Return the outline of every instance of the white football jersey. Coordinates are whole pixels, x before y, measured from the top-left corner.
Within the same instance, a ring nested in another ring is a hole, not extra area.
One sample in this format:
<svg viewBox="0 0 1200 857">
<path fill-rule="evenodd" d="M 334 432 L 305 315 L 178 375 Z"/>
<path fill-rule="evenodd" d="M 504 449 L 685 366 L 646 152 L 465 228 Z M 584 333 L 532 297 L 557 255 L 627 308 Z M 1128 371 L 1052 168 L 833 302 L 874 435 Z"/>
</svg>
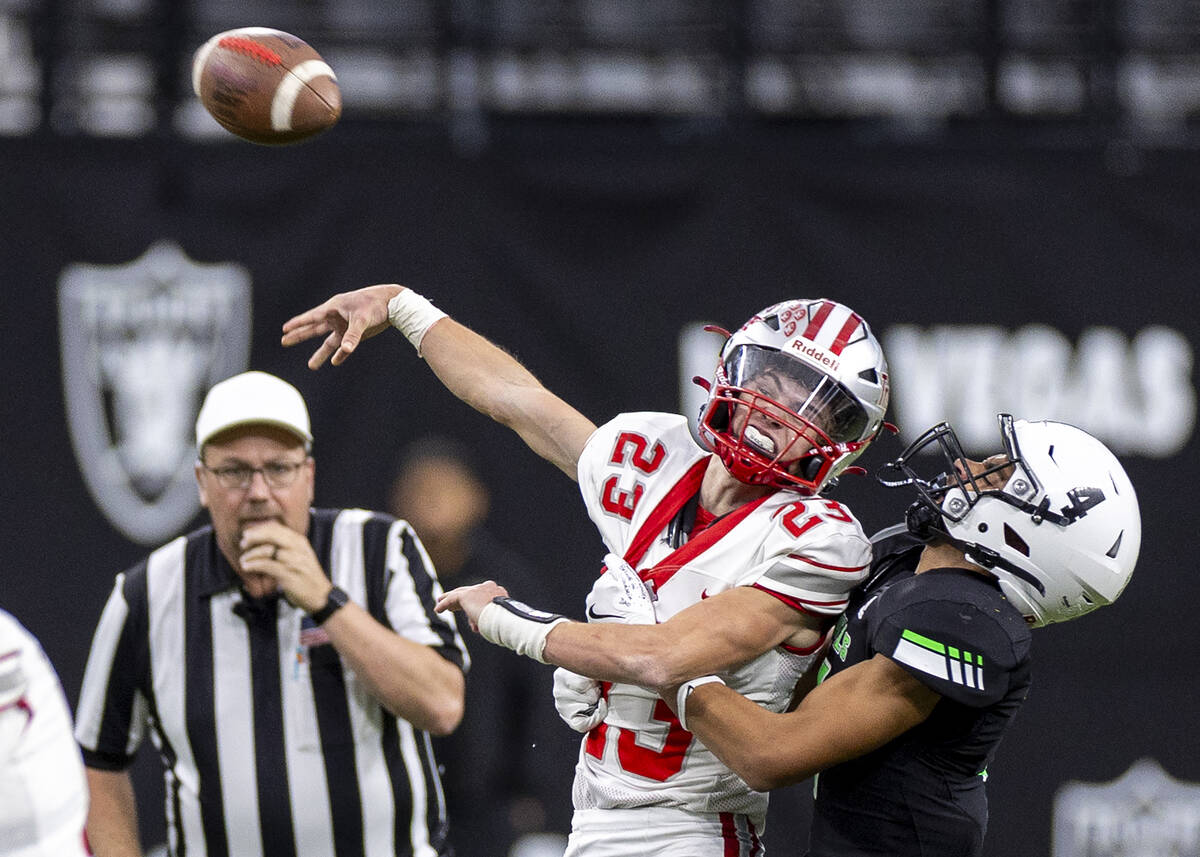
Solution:
<svg viewBox="0 0 1200 857">
<path fill-rule="evenodd" d="M 11 615 L 0 609 L 0 854 L 4 857 L 85 857 L 83 832 L 88 808 L 88 794 L 81 754 L 73 736 L 70 713 L 59 679 L 37 640 Z"/>
<path fill-rule="evenodd" d="M 593 433 L 579 461 L 579 485 L 590 515 L 609 550 L 624 557 L 656 589 L 658 620 L 663 621 L 698 601 L 736 586 L 756 586 L 800 610 L 833 616 L 844 611 L 850 590 L 865 578 L 871 557 L 870 543 L 856 519 L 836 501 L 779 490 L 721 517 L 675 549 L 666 539 L 671 519 L 697 491 L 710 455 L 695 442 L 684 416 L 656 413 L 631 413 L 618 416 Z M 760 817 L 766 813 L 767 795 L 754 791 L 685 730 L 659 696 L 638 686 L 615 684 L 608 689 L 609 708 L 605 721 L 585 737 L 576 772 L 573 800 L 577 809 L 673 806 L 696 812 L 734 812 Z M 810 664 L 814 655 L 780 646 L 722 677 L 732 689 L 775 712 L 785 709 L 797 678 Z"/>
</svg>

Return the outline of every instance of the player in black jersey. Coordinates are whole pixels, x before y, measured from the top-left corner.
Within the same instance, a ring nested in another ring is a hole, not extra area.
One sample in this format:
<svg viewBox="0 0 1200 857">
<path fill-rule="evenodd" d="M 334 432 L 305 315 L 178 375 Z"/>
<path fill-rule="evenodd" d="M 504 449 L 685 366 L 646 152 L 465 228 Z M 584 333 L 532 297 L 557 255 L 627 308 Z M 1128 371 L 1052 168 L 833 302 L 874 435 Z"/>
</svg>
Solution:
<svg viewBox="0 0 1200 857">
<path fill-rule="evenodd" d="M 976 855 L 980 853 L 987 822 L 986 768 L 1030 685 L 1030 628 L 1073 618 L 1116 599 L 1132 574 L 1140 544 L 1140 519 L 1135 492 L 1118 460 L 1095 437 L 1063 423 L 1019 421 L 1000 415 L 1005 452 L 981 462 L 968 460 L 951 428 L 943 423 L 922 436 L 891 464 L 887 485 L 914 486 L 920 495 L 903 524 L 877 536 L 871 577 L 857 592 L 833 634 L 818 684 L 791 713 L 773 714 L 724 687 L 713 676 L 695 680 L 668 694 L 686 728 L 753 787 L 766 790 L 819 774 L 809 857 Z M 918 471 L 930 449 L 942 453 L 931 470 Z"/>
</svg>

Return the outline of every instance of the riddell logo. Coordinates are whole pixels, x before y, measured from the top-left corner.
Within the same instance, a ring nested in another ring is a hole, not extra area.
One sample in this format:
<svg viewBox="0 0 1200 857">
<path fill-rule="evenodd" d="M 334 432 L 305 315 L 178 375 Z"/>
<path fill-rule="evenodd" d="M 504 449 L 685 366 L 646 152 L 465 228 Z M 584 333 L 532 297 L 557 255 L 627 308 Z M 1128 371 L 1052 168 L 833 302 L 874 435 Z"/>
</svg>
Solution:
<svg viewBox="0 0 1200 857">
<path fill-rule="evenodd" d="M 810 358 L 816 362 L 835 371 L 838 369 L 840 364 L 838 360 L 831 356 L 825 350 L 813 345 L 806 346 L 799 340 L 794 340 L 791 344 L 791 348 L 797 352 Z"/>
</svg>

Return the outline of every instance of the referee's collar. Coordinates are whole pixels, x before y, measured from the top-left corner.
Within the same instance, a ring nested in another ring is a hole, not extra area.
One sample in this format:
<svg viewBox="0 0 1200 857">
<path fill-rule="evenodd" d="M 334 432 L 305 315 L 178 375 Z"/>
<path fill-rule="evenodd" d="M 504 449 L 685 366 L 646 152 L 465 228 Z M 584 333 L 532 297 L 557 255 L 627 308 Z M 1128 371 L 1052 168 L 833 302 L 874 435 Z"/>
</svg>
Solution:
<svg viewBox="0 0 1200 857">
<path fill-rule="evenodd" d="M 240 586 L 240 579 L 218 546 L 215 531 L 210 523 L 202 530 L 197 532 L 207 536 L 208 562 L 195 563 L 192 571 L 196 576 L 196 590 L 199 596 L 208 597 Z M 310 509 L 309 518 L 309 533 L 311 534 L 315 525 L 315 511 Z"/>
<path fill-rule="evenodd" d="M 237 587 L 240 583 L 238 576 L 218 546 L 215 534 L 210 528 L 210 537 L 209 541 L 210 561 L 206 563 L 201 563 L 194 571 L 198 572 L 197 591 L 201 597 L 208 597 Z"/>
</svg>

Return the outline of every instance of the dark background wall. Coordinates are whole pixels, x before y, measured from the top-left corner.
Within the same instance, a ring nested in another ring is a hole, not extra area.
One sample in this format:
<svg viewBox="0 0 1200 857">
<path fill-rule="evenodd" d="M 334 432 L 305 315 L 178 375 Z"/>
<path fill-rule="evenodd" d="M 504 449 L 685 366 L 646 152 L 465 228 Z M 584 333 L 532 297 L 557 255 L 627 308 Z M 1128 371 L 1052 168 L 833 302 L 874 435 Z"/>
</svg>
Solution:
<svg viewBox="0 0 1200 857">
<path fill-rule="evenodd" d="M 333 133 L 296 148 L 32 139 L 0 141 L 0 197 L 6 203 L 0 265 L 4 313 L 5 440 L 0 460 L 7 479 L 0 602 L 39 635 L 75 701 L 92 630 L 115 574 L 146 552 L 104 518 L 85 486 L 67 431 L 63 376 L 91 369 L 62 364 L 57 300 L 60 274 L 71 263 L 127 265 L 157 240 L 175 241 L 192 260 L 243 264 L 252 277 L 251 367 L 278 373 L 301 387 L 313 413 L 319 504 L 382 507 L 395 453 L 406 440 L 434 429 L 477 444 L 495 495 L 491 528 L 547 572 L 547 590 L 529 599 L 576 615 L 602 551 L 570 482 L 501 429 L 448 396 L 398 335 L 370 343 L 344 367 L 310 373 L 305 350 L 278 346 L 280 323 L 332 293 L 376 282 L 403 281 L 516 354 L 552 388 L 597 422 L 622 410 L 679 408 L 677 337 L 686 322 L 715 321 L 731 327 L 765 304 L 790 296 L 829 296 L 857 308 L 884 338 L 899 326 L 993 326 L 1009 334 L 1032 324 L 1048 325 L 1074 344 L 1092 327 L 1108 327 L 1131 339 L 1154 325 L 1178 331 L 1193 350 L 1200 339 L 1195 291 L 1200 261 L 1200 157 L 1189 151 L 1143 151 L 1102 145 L 1016 146 L 979 138 L 935 146 L 877 145 L 854 130 L 764 125 L 737 135 L 697 134 L 694 126 L 647 122 L 497 125 L 488 148 L 466 155 L 437 134 Z M 1176 778 L 1200 782 L 1194 659 L 1200 640 L 1192 615 L 1200 597 L 1200 577 L 1192 571 L 1200 511 L 1191 499 L 1200 471 L 1200 449 L 1191 431 L 1194 384 L 1189 364 L 1164 376 L 1180 396 L 1156 399 L 1130 358 L 1108 369 L 1128 397 L 1089 403 L 1089 414 L 1126 408 L 1128 417 L 1185 423 L 1183 447 L 1163 458 L 1121 441 L 1143 509 L 1144 540 L 1138 572 L 1119 604 L 1076 622 L 1035 633 L 1035 688 L 992 768 L 989 855 L 1048 854 L 1053 795 L 1065 781 L 1112 781 L 1140 757 L 1154 757 Z M 905 503 L 865 479 L 847 480 L 839 490 L 870 531 L 893 522 Z M 773 812 L 774 854 L 800 853 L 781 837 L 802 834 L 807 806 L 800 786 L 785 793 Z M 895 362 L 897 414 L 915 397 Z M 890 438 L 866 455 L 868 467 L 901 449 Z M 957 393 L 994 413 L 1004 394 L 970 398 L 970 383 Z M 999 368 L 1020 371 L 1019 349 Z M 952 352 L 934 375 L 956 371 Z M 546 766 L 571 766 L 573 759 L 544 759 Z"/>
</svg>

